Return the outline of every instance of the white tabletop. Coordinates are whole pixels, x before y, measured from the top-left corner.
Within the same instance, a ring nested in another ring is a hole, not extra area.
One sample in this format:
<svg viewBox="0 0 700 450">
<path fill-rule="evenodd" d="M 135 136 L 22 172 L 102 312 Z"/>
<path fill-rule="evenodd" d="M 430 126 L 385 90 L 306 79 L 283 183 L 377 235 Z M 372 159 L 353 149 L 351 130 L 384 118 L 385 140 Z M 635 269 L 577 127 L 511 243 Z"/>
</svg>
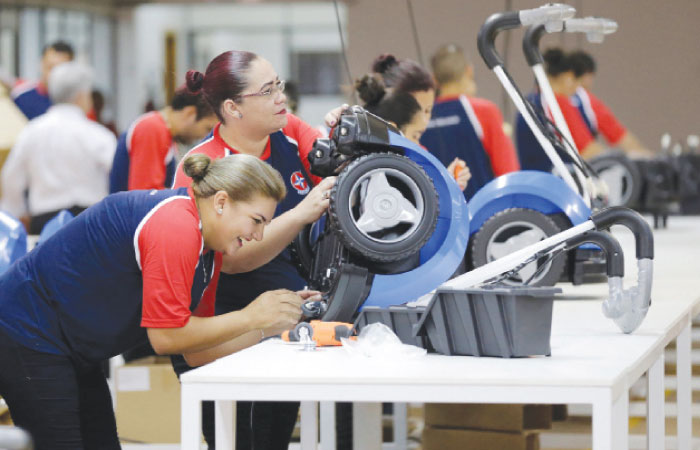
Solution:
<svg viewBox="0 0 700 450">
<path fill-rule="evenodd" d="M 638 378 L 649 365 L 652 347 L 658 353 L 687 323 L 687 316 L 700 310 L 700 284 L 693 256 L 700 256 L 700 218 L 672 217 L 669 221 L 669 228 L 655 231 L 656 252 L 652 305 L 641 327 L 630 335 L 623 334 L 612 321 L 602 316 L 601 303 L 607 293 L 607 284 L 603 283 L 578 286 L 563 284 L 563 300 L 555 302 L 551 338 L 552 356 L 513 359 L 428 355 L 415 359 L 399 358 L 386 360 L 352 357 L 341 348 L 320 349 L 314 352 L 304 352 L 278 341 L 266 342 L 182 375 L 182 383 L 216 383 L 285 385 L 308 386 L 344 386 L 313 399 L 324 400 L 362 399 L 348 392 L 353 388 L 370 385 L 387 387 L 433 385 L 464 386 L 607 386 L 616 391 Z M 626 230 L 616 227 L 613 231 L 625 250 L 626 268 L 625 287 L 634 282 L 636 275 L 633 240 Z M 306 399 L 309 395 L 292 392 L 277 400 Z M 242 388 L 239 399 L 262 399 Z M 388 395 L 364 401 L 400 401 Z M 411 401 L 426 401 L 417 394 Z"/>
</svg>

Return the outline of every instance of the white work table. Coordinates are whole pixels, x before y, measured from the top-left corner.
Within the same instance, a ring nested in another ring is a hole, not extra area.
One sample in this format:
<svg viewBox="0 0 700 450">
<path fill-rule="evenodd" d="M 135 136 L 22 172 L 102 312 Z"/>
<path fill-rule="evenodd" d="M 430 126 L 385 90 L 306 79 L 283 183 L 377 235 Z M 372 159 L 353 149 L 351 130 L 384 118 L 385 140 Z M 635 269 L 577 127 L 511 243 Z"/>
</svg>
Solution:
<svg viewBox="0 0 700 450">
<path fill-rule="evenodd" d="M 428 355 L 414 359 L 398 358 L 389 360 L 351 357 L 342 348 L 320 349 L 314 352 L 304 352 L 278 341 L 269 341 L 182 375 L 182 445 L 184 449 L 198 449 L 200 438 L 200 400 L 217 400 L 217 448 L 232 448 L 232 400 L 302 401 L 302 449 L 317 447 L 316 401 L 384 402 L 503 403 L 579 403 L 593 405 L 593 446 L 595 450 L 623 450 L 628 448 L 628 390 L 641 375 L 649 372 L 648 429 L 649 449 L 663 448 L 664 436 L 664 347 L 678 337 L 678 368 L 679 448 L 690 449 L 690 326 L 692 318 L 699 310 L 697 266 L 691 262 L 691 255 L 700 256 L 700 220 L 671 217 L 668 229 L 656 233 L 656 258 L 652 308 L 639 329 L 630 335 L 623 335 L 613 322 L 603 316 L 600 301 L 607 292 L 607 284 L 579 286 L 564 285 L 565 296 L 582 299 L 557 301 L 554 306 L 551 346 L 553 356 L 513 359 Z M 367 430 L 362 449 L 379 448 L 378 435 Z M 631 241 L 624 234 L 620 239 L 629 262 L 634 261 Z M 636 265 L 627 264 L 628 280 L 636 271 Z M 371 413 L 366 419 L 377 419 Z"/>
</svg>

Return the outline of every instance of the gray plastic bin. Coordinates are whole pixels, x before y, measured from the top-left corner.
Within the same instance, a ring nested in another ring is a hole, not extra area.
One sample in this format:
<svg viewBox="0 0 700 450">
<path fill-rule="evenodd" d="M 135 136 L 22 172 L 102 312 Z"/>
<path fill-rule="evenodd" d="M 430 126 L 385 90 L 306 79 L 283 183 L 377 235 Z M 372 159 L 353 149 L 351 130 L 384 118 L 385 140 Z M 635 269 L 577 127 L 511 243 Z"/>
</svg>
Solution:
<svg viewBox="0 0 700 450">
<path fill-rule="evenodd" d="M 421 307 L 392 306 L 388 308 L 372 307 L 367 307 L 363 308 L 354 324 L 355 328 L 359 333 L 361 329 L 370 324 L 378 322 L 386 325 L 392 329 L 403 343 L 429 349 L 427 339 L 424 335 L 418 335 L 414 334 L 415 328 L 426 309 Z"/>
<path fill-rule="evenodd" d="M 553 298 L 562 289 L 547 287 L 532 287 L 498 286 L 459 290 L 439 289 L 430 302 L 414 331 L 415 335 L 426 334 L 433 348 L 439 353 L 450 355 L 493 356 L 508 358 L 551 354 L 550 344 Z"/>
</svg>

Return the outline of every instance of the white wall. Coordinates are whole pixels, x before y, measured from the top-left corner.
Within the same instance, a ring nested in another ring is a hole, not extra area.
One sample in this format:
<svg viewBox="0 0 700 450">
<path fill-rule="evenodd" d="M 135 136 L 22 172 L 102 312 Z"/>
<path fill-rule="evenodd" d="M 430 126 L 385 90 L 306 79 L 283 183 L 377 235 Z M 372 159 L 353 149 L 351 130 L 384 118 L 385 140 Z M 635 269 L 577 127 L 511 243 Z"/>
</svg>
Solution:
<svg viewBox="0 0 700 450">
<path fill-rule="evenodd" d="M 248 50 L 263 56 L 271 62 L 282 78 L 289 77 L 289 54 L 291 50 L 339 50 L 340 44 L 333 5 L 318 3 L 267 3 L 263 4 L 204 4 L 174 5 L 152 4 L 120 10 L 118 17 L 118 56 L 117 73 L 119 94 L 117 124 L 122 130 L 142 112 L 145 102 L 151 97 L 159 108 L 164 104 L 163 80 L 164 62 L 164 36 L 167 31 L 175 32 L 177 37 L 177 83 L 182 83 L 187 70 L 192 68 L 203 71 L 210 60 L 223 51 L 234 49 Z M 320 123 L 328 110 L 342 102 L 342 96 L 301 97 L 299 115 L 312 124 Z M 340 5 L 342 22 L 346 14 L 344 5 Z"/>
</svg>

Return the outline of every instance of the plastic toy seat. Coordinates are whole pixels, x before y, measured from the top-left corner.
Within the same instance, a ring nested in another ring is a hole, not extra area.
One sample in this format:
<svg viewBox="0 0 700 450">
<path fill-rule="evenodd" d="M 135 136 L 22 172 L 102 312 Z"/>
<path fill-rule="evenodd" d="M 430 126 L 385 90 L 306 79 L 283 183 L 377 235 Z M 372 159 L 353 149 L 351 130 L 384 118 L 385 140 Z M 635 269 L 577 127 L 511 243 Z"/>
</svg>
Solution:
<svg viewBox="0 0 700 450">
<path fill-rule="evenodd" d="M 25 228 L 20 221 L 8 213 L 0 211 L 0 274 L 4 273 L 15 261 L 27 253 L 27 236 Z"/>
</svg>

